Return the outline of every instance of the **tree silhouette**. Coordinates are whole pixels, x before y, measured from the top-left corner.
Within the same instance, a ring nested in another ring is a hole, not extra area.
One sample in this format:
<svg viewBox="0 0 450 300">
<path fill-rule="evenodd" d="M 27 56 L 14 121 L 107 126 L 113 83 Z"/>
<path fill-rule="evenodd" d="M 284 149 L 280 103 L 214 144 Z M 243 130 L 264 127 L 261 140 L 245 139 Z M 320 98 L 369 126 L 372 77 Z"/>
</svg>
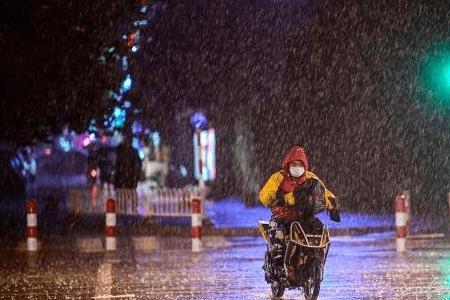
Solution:
<svg viewBox="0 0 450 300">
<path fill-rule="evenodd" d="M 127 31 L 133 17 L 134 2 L 121 0 L 79 1 L 58 1 L 54 0 L 28 1 L 5 0 L 0 3 L 0 63 L 2 71 L 0 75 L 0 102 L 2 109 L 0 113 L 0 140 L 10 142 L 16 146 L 21 146 L 45 140 L 59 133 L 65 125 L 78 132 L 84 131 L 87 127 L 90 119 L 102 117 L 108 107 L 113 106 L 107 96 L 108 88 L 113 88 L 119 84 L 118 66 L 114 59 L 106 59 L 102 64 L 98 59 L 106 47 L 120 49 L 120 34 Z"/>
</svg>

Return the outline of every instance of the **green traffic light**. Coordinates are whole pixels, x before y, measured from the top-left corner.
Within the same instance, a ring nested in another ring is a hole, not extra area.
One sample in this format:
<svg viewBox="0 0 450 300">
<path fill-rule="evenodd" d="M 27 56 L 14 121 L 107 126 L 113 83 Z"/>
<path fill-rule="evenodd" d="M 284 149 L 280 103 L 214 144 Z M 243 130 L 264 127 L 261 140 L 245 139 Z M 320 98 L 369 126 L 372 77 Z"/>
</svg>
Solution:
<svg viewBox="0 0 450 300">
<path fill-rule="evenodd" d="M 442 72 L 442 88 L 447 89 L 449 89 L 450 87 L 450 64 L 449 66 L 448 64 L 444 66 Z"/>
<path fill-rule="evenodd" d="M 430 92 L 434 99 L 438 102 L 442 104 L 450 104 L 450 51 L 442 51 L 442 50 L 433 56 L 428 57 L 423 66 L 422 75 L 424 86 L 428 92 Z"/>
</svg>

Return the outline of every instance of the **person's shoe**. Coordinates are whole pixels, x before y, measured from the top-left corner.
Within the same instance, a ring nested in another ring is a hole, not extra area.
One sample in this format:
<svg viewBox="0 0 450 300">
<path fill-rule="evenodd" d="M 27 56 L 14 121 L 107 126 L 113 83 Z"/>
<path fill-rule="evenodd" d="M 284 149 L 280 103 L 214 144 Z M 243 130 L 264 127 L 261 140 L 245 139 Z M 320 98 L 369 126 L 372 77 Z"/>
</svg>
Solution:
<svg viewBox="0 0 450 300">
<path fill-rule="evenodd" d="M 271 283 L 274 281 L 273 276 L 273 275 L 268 272 L 265 272 L 265 281 L 270 284 Z"/>
<path fill-rule="evenodd" d="M 281 279 L 286 277 L 285 273 L 283 260 L 284 256 L 280 254 L 278 254 L 273 260 L 273 269 L 275 272 L 277 278 Z"/>
<path fill-rule="evenodd" d="M 281 267 L 277 268 L 277 276 L 279 280 L 286 280 L 286 274 L 284 268 L 284 267 L 279 266 Z"/>
</svg>

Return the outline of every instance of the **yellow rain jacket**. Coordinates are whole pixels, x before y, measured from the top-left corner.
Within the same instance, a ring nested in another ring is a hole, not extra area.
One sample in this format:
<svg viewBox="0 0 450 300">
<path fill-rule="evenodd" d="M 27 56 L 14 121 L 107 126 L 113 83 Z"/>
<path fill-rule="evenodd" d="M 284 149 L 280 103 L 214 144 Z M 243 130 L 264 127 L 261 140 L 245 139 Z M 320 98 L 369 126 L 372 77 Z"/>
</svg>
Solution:
<svg viewBox="0 0 450 300">
<path fill-rule="evenodd" d="M 285 157 L 282 164 L 282 170 L 272 175 L 260 191 L 260 200 L 262 204 L 268 207 L 272 207 L 276 200 L 276 194 L 279 188 L 285 193 L 284 196 L 285 203 L 289 206 L 293 206 L 296 200 L 295 199 L 293 193 L 296 188 L 301 185 L 307 180 L 312 178 L 316 179 L 321 183 L 325 190 L 325 197 L 326 209 L 329 211 L 335 208 L 333 204 L 336 201 L 330 201 L 335 197 L 332 192 L 328 190 L 319 178 L 313 173 L 308 171 L 308 161 L 304 149 L 298 146 L 293 146 Z M 289 176 L 289 166 L 294 161 L 302 162 L 305 172 L 300 178 L 294 178 Z"/>
<path fill-rule="evenodd" d="M 276 193 L 284 177 L 282 171 L 279 171 L 272 175 L 262 188 L 259 195 L 261 203 L 267 207 L 272 207 L 276 200 Z M 314 178 L 318 180 L 323 185 L 325 189 L 325 193 L 326 209 L 331 211 L 334 207 L 330 199 L 335 198 L 334 194 L 329 190 L 325 186 L 315 174 L 311 172 L 307 171 L 306 174 L 306 179 Z M 284 195 L 284 199 L 287 204 L 291 206 L 295 205 L 295 199 L 292 191 Z"/>
</svg>

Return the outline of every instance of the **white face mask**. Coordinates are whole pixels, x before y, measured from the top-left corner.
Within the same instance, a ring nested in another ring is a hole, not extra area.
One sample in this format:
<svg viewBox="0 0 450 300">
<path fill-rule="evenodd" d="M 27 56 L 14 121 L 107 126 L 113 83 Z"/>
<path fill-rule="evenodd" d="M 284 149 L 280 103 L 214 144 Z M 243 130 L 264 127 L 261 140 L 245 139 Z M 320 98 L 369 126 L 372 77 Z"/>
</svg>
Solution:
<svg viewBox="0 0 450 300">
<path fill-rule="evenodd" d="M 304 167 L 290 167 L 289 170 L 292 177 L 300 177 L 304 174 L 305 170 Z"/>
</svg>

